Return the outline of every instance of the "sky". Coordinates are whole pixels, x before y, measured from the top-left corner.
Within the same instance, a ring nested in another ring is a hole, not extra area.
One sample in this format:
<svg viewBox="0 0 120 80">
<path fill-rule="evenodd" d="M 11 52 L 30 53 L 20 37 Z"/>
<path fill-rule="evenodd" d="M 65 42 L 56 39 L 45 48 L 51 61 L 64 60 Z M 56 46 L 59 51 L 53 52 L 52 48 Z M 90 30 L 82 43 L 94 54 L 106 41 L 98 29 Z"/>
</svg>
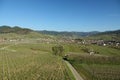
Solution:
<svg viewBox="0 0 120 80">
<path fill-rule="evenodd" d="M 35 30 L 41 30 L 60 31 L 85 31 L 83 32 L 92 31 L 102 31 L 115 30 L 120 29 L 120 0 L 0 0 L 0 26 L 5 25 L 14 26 L 18 26 Z"/>
</svg>

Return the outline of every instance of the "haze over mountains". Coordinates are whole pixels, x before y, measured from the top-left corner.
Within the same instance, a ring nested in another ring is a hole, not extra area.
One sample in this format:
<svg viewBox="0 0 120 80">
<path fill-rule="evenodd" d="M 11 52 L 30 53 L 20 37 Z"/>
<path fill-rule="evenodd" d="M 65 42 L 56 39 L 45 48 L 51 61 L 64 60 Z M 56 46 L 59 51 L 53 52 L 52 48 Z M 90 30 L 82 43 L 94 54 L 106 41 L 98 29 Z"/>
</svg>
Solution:
<svg viewBox="0 0 120 80">
<path fill-rule="evenodd" d="M 63 31 L 65 32 L 51 31 L 44 30 L 42 31 L 37 30 L 39 31 L 37 31 L 26 28 L 22 28 L 18 26 L 13 27 L 7 26 L 0 26 L 0 33 L 12 33 L 23 34 L 27 34 L 31 32 L 35 32 L 43 34 L 56 36 L 71 37 L 75 38 L 86 37 L 93 37 L 101 39 L 99 38 L 105 38 L 107 36 L 108 37 L 109 35 L 109 40 L 111 38 L 112 40 L 113 37 L 117 39 L 120 37 L 120 30 L 109 31 L 103 32 L 96 31 L 86 32 L 71 32 Z"/>
</svg>

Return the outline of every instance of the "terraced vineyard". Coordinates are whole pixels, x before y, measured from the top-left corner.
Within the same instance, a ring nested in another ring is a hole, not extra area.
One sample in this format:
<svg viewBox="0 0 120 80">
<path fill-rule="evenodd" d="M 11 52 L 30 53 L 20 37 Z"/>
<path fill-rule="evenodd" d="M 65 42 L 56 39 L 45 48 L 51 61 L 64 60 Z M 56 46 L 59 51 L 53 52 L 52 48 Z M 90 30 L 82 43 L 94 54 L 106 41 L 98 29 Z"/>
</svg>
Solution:
<svg viewBox="0 0 120 80">
<path fill-rule="evenodd" d="M 74 78 L 69 70 L 66 65 L 60 57 L 57 57 L 53 55 L 49 52 L 45 52 L 40 50 L 41 49 L 34 49 L 35 46 L 39 48 L 41 46 L 37 46 L 41 44 L 33 44 L 34 46 L 27 44 L 17 44 L 13 45 L 9 44 L 8 46 L 6 45 L 3 46 L 2 44 L 0 47 L 0 80 L 74 80 Z"/>
</svg>

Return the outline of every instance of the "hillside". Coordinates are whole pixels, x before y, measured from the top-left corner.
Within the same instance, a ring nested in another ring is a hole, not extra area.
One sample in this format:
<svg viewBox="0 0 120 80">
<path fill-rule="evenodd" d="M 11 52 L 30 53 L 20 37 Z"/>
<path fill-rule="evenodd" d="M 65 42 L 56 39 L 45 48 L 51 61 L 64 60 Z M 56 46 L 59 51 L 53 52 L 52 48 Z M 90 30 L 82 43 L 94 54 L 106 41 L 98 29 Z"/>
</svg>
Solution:
<svg viewBox="0 0 120 80">
<path fill-rule="evenodd" d="M 33 30 L 25 28 L 22 28 L 18 26 L 11 27 L 9 26 L 0 26 L 0 33 L 12 33 L 23 34 L 27 34 L 31 32 L 32 30 L 33 32 Z"/>
<path fill-rule="evenodd" d="M 110 40 L 120 40 L 120 30 L 117 30 L 113 31 L 109 31 L 101 32 L 97 34 L 95 34 L 89 37 L 86 38 L 89 39 L 97 39 Z"/>
<path fill-rule="evenodd" d="M 41 34 L 33 30 L 26 28 L 22 28 L 17 26 L 13 27 L 7 26 L 0 26 L 0 38 L 9 39 L 20 39 L 31 38 L 35 39 L 36 38 L 50 38 L 54 39 L 56 37 L 46 34 L 48 35 L 44 34 Z"/>
</svg>

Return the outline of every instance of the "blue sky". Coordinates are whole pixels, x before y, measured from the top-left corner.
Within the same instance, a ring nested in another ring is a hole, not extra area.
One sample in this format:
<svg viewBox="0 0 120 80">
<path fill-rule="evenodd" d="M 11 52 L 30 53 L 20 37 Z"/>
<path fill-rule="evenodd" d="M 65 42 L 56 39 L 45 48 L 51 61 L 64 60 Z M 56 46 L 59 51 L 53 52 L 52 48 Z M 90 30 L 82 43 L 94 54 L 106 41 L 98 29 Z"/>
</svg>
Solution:
<svg viewBox="0 0 120 80">
<path fill-rule="evenodd" d="M 15 26 L 19 26 L 36 30 L 44 30 L 63 31 L 100 31 L 115 30 L 120 29 L 120 0 L 0 0 L 0 26 L 3 25 Z"/>
</svg>

